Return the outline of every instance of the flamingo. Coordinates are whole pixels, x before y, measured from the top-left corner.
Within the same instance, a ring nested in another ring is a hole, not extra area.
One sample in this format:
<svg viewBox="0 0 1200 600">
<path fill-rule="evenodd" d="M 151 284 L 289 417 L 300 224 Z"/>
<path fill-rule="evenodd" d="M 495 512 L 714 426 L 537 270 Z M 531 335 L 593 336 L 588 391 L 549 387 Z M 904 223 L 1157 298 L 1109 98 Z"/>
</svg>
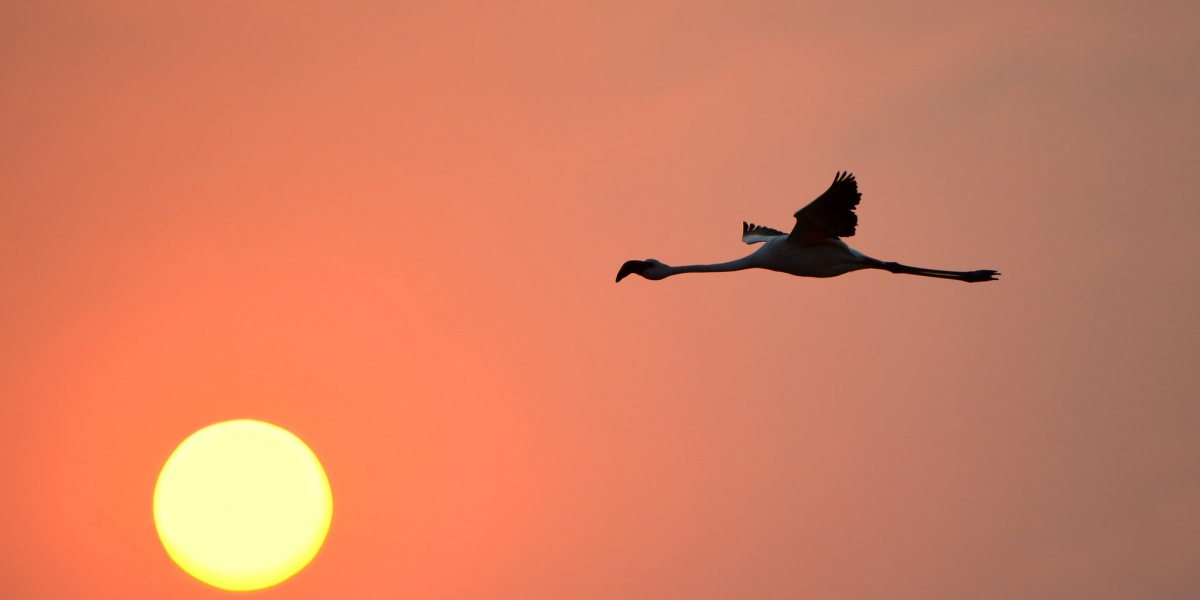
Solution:
<svg viewBox="0 0 1200 600">
<path fill-rule="evenodd" d="M 743 222 L 742 241 L 749 245 L 764 244 L 746 257 L 723 263 L 677 266 L 671 266 L 654 259 L 626 261 L 621 267 L 616 277 L 617 283 L 632 273 L 650 280 L 660 280 L 676 274 L 700 272 L 726 272 L 760 268 L 805 277 L 829 278 L 864 269 L 879 269 L 898 274 L 906 274 L 970 282 L 994 281 L 999 273 L 994 270 L 954 271 L 923 268 L 882 261 L 867 256 L 849 247 L 841 238 L 855 235 L 858 219 L 854 211 L 861 197 L 854 174 L 839 171 L 828 190 L 794 214 L 797 223 L 789 234 L 768 227 Z"/>
</svg>

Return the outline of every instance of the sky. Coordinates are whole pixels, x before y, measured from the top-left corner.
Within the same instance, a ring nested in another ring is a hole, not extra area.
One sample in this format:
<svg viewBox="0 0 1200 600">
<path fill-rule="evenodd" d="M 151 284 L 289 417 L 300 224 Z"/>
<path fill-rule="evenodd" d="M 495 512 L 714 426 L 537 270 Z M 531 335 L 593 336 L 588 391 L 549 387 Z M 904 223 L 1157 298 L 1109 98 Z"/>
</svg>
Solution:
<svg viewBox="0 0 1200 600">
<path fill-rule="evenodd" d="M 1180 3 L 704 2 L 112 2 L 0 3 L 0 532 L 0 597 L 19 599 L 223 598 L 172 564 L 156 535 L 150 505 L 157 474 L 173 449 L 195 430 L 226 419 L 257 418 L 292 430 L 321 458 L 334 492 L 334 523 L 316 560 L 288 582 L 251 594 L 264 598 L 612 599 L 839 598 L 1195 598 L 1200 588 L 1200 114 L 1200 4 Z M 653 257 L 675 265 L 741 257 L 741 221 L 789 230 L 793 212 L 821 193 L 840 169 L 855 172 L 863 195 L 853 247 L 879 259 L 948 270 L 999 269 L 1000 282 L 973 285 L 866 270 L 826 281 L 759 271 L 612 282 L 623 260 Z"/>
</svg>

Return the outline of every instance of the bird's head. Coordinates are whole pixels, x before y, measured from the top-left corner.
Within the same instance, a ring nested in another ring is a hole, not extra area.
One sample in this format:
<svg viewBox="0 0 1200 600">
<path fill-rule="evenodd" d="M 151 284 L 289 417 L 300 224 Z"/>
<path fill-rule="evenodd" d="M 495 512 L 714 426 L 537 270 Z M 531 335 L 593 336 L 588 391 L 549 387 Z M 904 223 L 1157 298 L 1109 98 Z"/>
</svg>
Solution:
<svg viewBox="0 0 1200 600">
<path fill-rule="evenodd" d="M 616 277 L 616 281 L 619 282 L 630 274 L 637 274 L 647 279 L 654 280 L 659 280 L 664 278 L 669 274 L 667 265 L 655 259 L 648 259 L 644 260 L 634 260 L 626 261 L 621 267 Z"/>
</svg>

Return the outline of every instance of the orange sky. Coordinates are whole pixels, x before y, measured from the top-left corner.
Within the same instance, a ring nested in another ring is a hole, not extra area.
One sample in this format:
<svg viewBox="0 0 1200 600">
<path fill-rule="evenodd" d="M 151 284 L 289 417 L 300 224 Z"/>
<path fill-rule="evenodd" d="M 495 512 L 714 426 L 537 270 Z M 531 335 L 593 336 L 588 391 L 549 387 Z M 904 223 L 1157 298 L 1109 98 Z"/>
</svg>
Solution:
<svg viewBox="0 0 1200 600">
<path fill-rule="evenodd" d="M 195 429 L 233 417 L 268 420 L 299 434 L 323 460 L 335 492 L 334 527 L 314 563 L 261 598 L 626 599 L 821 598 L 1188 598 L 1200 593 L 1200 168 L 1200 8 L 1195 4 L 1005 3 L 1004 9 L 933 3 L 672 2 L 534 3 L 121 2 L 0 4 L 0 596 L 7 598 L 225 598 L 174 567 L 156 538 L 150 507 L 155 477 L 171 450 Z M 758 271 L 612 283 L 622 260 L 651 257 L 677 264 L 737 258 L 742 220 L 789 230 L 794 212 L 848 168 L 864 193 L 855 247 L 877 258 L 942 269 L 1000 269 L 1002 281 L 979 286 L 867 271 L 820 281 Z"/>
</svg>

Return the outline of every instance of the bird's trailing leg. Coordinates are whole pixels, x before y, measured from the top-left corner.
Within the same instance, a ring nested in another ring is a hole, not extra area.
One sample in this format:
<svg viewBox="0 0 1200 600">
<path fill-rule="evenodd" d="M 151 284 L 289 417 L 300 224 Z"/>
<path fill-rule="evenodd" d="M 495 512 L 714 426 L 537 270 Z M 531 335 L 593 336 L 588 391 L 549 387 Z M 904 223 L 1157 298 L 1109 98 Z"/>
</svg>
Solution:
<svg viewBox="0 0 1200 600">
<path fill-rule="evenodd" d="M 959 271 L 954 271 L 931 269 L 910 266 L 892 262 L 881 262 L 876 267 L 893 273 L 917 275 L 922 276 L 957 280 L 967 282 L 995 281 L 999 273 L 993 270 Z"/>
</svg>

